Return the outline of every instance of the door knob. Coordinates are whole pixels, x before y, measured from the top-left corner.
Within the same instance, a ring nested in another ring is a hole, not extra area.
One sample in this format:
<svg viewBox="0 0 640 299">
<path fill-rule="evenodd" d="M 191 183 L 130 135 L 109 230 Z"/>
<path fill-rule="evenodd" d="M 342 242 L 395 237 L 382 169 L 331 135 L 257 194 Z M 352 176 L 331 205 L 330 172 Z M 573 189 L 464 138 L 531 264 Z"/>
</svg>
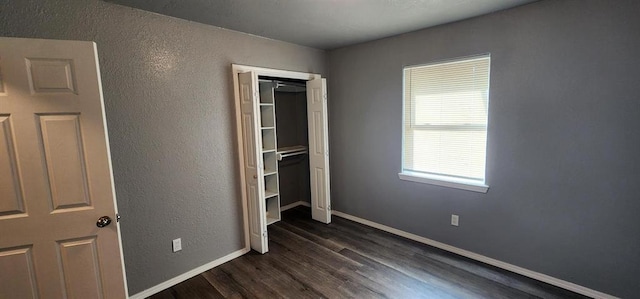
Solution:
<svg viewBox="0 0 640 299">
<path fill-rule="evenodd" d="M 257 179 L 257 175 L 253 175 L 253 178 L 256 179 Z"/>
<path fill-rule="evenodd" d="M 109 225 L 111 222 L 112 221 L 110 217 L 106 216 L 103 216 L 99 218 L 96 224 L 97 227 L 102 228 Z"/>
</svg>

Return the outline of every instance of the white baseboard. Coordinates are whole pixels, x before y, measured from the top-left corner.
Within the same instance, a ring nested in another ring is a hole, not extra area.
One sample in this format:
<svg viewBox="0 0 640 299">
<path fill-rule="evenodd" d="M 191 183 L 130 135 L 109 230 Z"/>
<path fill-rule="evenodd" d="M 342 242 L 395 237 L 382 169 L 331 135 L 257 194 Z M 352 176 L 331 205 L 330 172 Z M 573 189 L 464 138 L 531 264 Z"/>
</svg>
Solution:
<svg viewBox="0 0 640 299">
<path fill-rule="evenodd" d="M 143 299 L 160 292 L 177 284 L 211 269 L 224 263 L 234 259 L 243 255 L 250 251 L 250 248 L 243 248 L 243 249 L 233 252 L 227 255 L 201 266 L 175 277 L 143 291 L 129 297 L 131 299 Z"/>
<path fill-rule="evenodd" d="M 294 208 L 298 206 L 303 206 L 310 207 L 310 203 L 309 203 L 305 201 L 299 201 L 283 206 L 280 208 L 281 212 Z"/>
<path fill-rule="evenodd" d="M 594 290 L 566 281 L 537 272 L 481 255 L 473 252 L 462 249 L 446 244 L 420 236 L 364 219 L 334 210 L 331 214 L 375 228 L 412 240 L 451 252 L 459 255 L 497 267 L 531 278 L 577 293 L 594 298 L 611 299 L 616 299 L 617 297 Z"/>
</svg>

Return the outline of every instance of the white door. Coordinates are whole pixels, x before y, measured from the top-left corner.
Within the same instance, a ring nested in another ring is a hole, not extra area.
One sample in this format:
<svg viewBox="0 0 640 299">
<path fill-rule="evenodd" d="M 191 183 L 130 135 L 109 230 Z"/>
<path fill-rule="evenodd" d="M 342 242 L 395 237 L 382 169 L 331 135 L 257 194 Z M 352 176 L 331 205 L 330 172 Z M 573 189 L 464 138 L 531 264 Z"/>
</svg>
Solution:
<svg viewBox="0 0 640 299">
<path fill-rule="evenodd" d="M 126 293 L 119 237 L 109 150 L 108 146 L 96 47 L 93 42 L 63 41 L 9 38 L 0 38 L 0 298 L 126 298 Z M 98 217 L 109 216 L 114 222 L 102 228 L 97 227 Z"/>
<path fill-rule="evenodd" d="M 309 149 L 311 198 L 312 218 L 323 223 L 331 223 L 331 210 L 329 178 L 328 128 L 326 80 L 319 78 L 307 81 L 307 101 L 308 119 Z"/>
<path fill-rule="evenodd" d="M 239 73 L 239 78 L 241 117 L 243 147 L 244 169 L 246 185 L 246 194 L 248 203 L 250 244 L 251 248 L 263 254 L 268 251 L 268 240 L 266 218 L 266 207 L 261 167 L 261 154 L 260 150 L 262 147 L 259 125 L 258 101 L 259 103 L 258 84 L 258 78 L 255 72 Z"/>
</svg>

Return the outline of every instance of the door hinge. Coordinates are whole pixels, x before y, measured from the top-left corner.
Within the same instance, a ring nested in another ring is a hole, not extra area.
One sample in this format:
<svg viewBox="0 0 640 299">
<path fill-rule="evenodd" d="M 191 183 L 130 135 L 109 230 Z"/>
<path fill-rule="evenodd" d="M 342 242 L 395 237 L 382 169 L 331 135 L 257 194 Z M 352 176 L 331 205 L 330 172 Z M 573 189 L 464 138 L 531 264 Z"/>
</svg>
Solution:
<svg viewBox="0 0 640 299">
<path fill-rule="evenodd" d="M 331 210 L 332 209 L 331 205 L 328 205 L 328 209 Z"/>
<path fill-rule="evenodd" d="M 118 212 L 116 215 L 116 222 L 119 222 L 121 218 L 120 214 Z"/>
</svg>

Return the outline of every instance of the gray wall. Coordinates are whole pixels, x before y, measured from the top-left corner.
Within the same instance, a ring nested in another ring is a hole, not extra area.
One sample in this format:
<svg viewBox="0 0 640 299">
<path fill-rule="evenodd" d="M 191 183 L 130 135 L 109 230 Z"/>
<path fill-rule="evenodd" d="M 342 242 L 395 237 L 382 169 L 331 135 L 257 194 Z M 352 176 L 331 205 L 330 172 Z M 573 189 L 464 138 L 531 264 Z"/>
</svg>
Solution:
<svg viewBox="0 0 640 299">
<path fill-rule="evenodd" d="M 29 37 L 97 41 L 113 162 L 117 200 L 123 219 L 121 223 L 125 263 L 130 293 L 134 294 L 243 247 L 242 221 L 234 110 L 230 63 L 236 63 L 309 72 L 324 72 L 325 52 L 145 12 L 95 0 L 60 1 L 24 0 L 16 1 L 0 0 L 0 36 Z M 182 237 L 183 249 L 181 253 L 171 253 L 171 239 Z"/>
<path fill-rule="evenodd" d="M 640 294 L 640 221 L 640 158 L 640 57 L 640 1 L 557 1 L 540 2 L 477 18 L 340 49 L 329 52 L 329 94 L 332 202 L 334 209 L 614 295 L 632 298 Z M 488 193 L 484 194 L 398 180 L 401 165 L 402 109 L 402 67 L 487 52 L 492 54 L 487 170 Z M 460 227 L 449 226 L 451 213 L 460 214 Z"/>
</svg>

